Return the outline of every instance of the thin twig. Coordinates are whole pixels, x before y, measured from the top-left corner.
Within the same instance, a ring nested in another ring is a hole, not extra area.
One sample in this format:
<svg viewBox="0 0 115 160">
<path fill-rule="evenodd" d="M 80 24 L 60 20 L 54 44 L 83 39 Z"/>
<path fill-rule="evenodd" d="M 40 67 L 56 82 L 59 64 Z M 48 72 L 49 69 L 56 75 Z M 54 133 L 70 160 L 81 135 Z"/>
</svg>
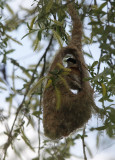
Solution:
<svg viewBox="0 0 115 160">
<path fill-rule="evenodd" d="M 49 43 L 48 47 L 47 47 L 43 57 L 44 59 L 44 64 L 39 78 L 42 78 L 40 77 L 44 76 L 45 69 L 46 61 L 46 55 L 51 45 L 52 44 L 53 36 L 52 36 Z M 41 142 L 40 131 L 40 120 L 41 120 L 39 115 L 38 122 L 38 147 L 39 145 L 38 150 L 38 156 L 39 160 L 40 160 L 40 152 L 41 144 L 40 146 Z M 40 97 L 40 104 L 39 111 L 41 111 L 41 104 L 42 94 Z M 41 94 L 42 92 L 42 86 L 41 88 Z"/>
<path fill-rule="evenodd" d="M 32 76 L 30 83 L 29 83 L 27 88 L 23 99 L 17 110 L 16 115 L 11 128 L 10 132 L 8 136 L 8 139 L 4 146 L 4 156 L 3 160 L 5 160 L 7 152 L 8 149 L 13 140 L 14 139 L 12 134 L 16 121 L 20 111 L 22 108 L 28 93 L 30 89 L 30 87 L 32 84 L 34 80 L 34 76 L 36 72 L 38 67 L 40 64 L 42 60 L 46 55 L 51 45 L 53 38 L 53 37 L 52 35 L 49 43 L 42 57 L 41 57 L 34 70 Z"/>
<path fill-rule="evenodd" d="M 100 54 L 99 62 L 97 68 L 97 74 L 99 74 L 100 67 L 101 63 L 101 59 L 103 55 L 103 52 L 101 48 L 101 56 Z"/>
<path fill-rule="evenodd" d="M 40 129 L 41 129 L 40 126 L 40 116 L 39 114 L 38 123 L 38 160 L 40 160 L 40 152 L 41 144 L 40 146 L 41 142 Z M 39 110 L 41 113 L 41 102 L 42 96 L 40 96 L 40 103 Z M 42 88 L 41 89 L 42 91 Z"/>
<path fill-rule="evenodd" d="M 85 148 L 86 147 L 85 142 L 85 137 L 84 139 L 85 135 L 85 128 L 84 126 L 82 138 L 83 151 L 84 156 L 84 160 L 88 160 L 87 159 Z"/>
</svg>

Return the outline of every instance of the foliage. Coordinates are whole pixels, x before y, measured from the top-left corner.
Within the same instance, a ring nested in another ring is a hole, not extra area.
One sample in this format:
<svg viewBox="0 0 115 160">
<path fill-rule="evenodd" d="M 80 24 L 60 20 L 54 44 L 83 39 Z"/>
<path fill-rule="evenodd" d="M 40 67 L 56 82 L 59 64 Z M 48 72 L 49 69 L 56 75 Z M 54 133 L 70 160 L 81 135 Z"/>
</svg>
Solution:
<svg viewBox="0 0 115 160">
<path fill-rule="evenodd" d="M 68 43 L 70 36 L 69 30 L 71 30 L 71 25 L 67 11 L 67 4 L 65 0 L 34 0 L 32 6 L 28 9 L 21 6 L 20 10 L 24 11 L 23 20 L 19 15 L 18 11 L 15 13 L 8 0 L 0 2 L 0 8 L 1 12 L 0 17 L 0 61 L 1 59 L 0 68 L 0 94 L 5 95 L 5 100 L 9 106 L 8 108 L 1 107 L 0 112 L 0 120 L 3 125 L 5 119 L 9 122 L 13 115 L 14 119 L 10 126 L 12 127 L 6 126 L 4 133 L 7 137 L 6 142 L 1 146 L 3 150 L 3 160 L 7 159 L 6 158 L 9 147 L 11 146 L 17 156 L 21 158 L 22 150 L 16 147 L 15 143 L 18 144 L 18 139 L 22 139 L 29 148 L 36 153 L 34 160 L 41 159 L 45 160 L 46 159 L 51 160 L 58 159 L 62 160 L 72 157 L 71 150 L 72 146 L 75 147 L 76 141 L 81 139 L 83 143 L 83 150 L 91 156 L 93 155 L 90 149 L 84 141 L 87 136 L 85 132 L 78 131 L 66 139 L 54 141 L 44 139 L 42 135 L 42 105 L 41 101 L 43 90 L 44 79 L 51 61 L 50 57 L 53 57 L 55 53 L 55 47 L 58 43 L 60 47 Z M 99 44 L 100 52 L 95 56 L 99 57 L 97 61 L 94 60 L 95 55 L 90 51 L 84 50 L 84 54 L 91 59 L 93 63 L 88 65 L 88 69 L 90 73 L 90 77 L 88 79 L 91 83 L 96 95 L 98 95 L 95 100 L 98 107 L 102 109 L 99 110 L 99 114 L 103 121 L 100 126 L 90 127 L 89 131 L 86 126 L 87 133 L 97 131 L 97 146 L 99 146 L 99 138 L 103 130 L 109 137 L 114 138 L 115 136 L 115 104 L 114 100 L 115 96 L 115 53 L 114 49 L 115 41 L 114 37 L 115 31 L 114 27 L 115 7 L 115 3 L 111 0 L 101 0 L 99 4 L 97 0 L 95 0 L 88 3 L 84 0 L 79 1 L 81 2 L 76 1 L 76 8 L 84 25 L 83 42 L 83 47 Z M 23 44 L 12 36 L 11 37 L 13 31 L 17 31 L 22 26 L 28 28 L 28 31 L 23 35 L 22 39 L 29 37 L 33 47 L 33 48 L 39 55 L 41 44 L 45 40 L 48 44 L 48 46 L 43 45 L 44 52 L 37 64 L 33 63 L 33 66 L 26 67 L 17 62 L 15 58 L 11 55 L 17 52 L 10 47 L 10 42 L 14 42 L 21 46 Z M 38 145 L 37 149 L 34 147 L 30 137 L 26 133 L 27 126 L 31 126 L 38 135 Z M 57 108 L 59 108 L 60 102 L 60 96 L 58 88 L 56 86 L 56 95 L 58 99 Z M 5 18 L 5 14 L 4 9 L 10 14 L 10 18 Z M 17 82 L 21 80 L 22 87 L 17 87 Z M 9 66 L 11 67 L 11 71 L 10 75 L 6 75 L 9 70 Z M 21 75 L 16 75 L 16 70 L 21 71 Z M 19 99 L 20 104 L 17 101 L 17 96 Z M 85 146 L 87 151 L 85 151 Z"/>
</svg>

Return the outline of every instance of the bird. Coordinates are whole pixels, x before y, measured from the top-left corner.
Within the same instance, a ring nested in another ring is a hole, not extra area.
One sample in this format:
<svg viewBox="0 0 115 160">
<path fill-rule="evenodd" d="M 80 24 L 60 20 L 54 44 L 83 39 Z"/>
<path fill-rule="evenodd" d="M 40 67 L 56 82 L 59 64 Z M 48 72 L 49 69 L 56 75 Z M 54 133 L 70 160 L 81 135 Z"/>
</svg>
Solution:
<svg viewBox="0 0 115 160">
<path fill-rule="evenodd" d="M 81 88 L 81 73 L 79 65 L 79 61 L 78 63 L 77 60 L 73 58 L 69 57 L 71 58 L 67 58 L 66 63 L 67 61 L 67 68 L 70 68 L 71 70 L 71 71 L 67 76 L 67 81 L 69 85 L 70 89 L 74 89 L 77 90 L 75 89 L 80 90 Z"/>
</svg>

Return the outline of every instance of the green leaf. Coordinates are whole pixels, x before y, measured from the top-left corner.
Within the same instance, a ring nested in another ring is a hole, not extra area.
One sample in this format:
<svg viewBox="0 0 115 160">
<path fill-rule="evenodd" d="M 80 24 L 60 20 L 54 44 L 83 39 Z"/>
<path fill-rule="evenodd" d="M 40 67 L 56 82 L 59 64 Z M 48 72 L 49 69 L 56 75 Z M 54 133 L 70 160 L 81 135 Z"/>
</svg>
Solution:
<svg viewBox="0 0 115 160">
<path fill-rule="evenodd" d="M 100 132 L 98 132 L 96 138 L 96 146 L 98 150 L 99 146 L 99 144 L 100 140 L 99 142 L 100 138 Z"/>
<path fill-rule="evenodd" d="M 37 34 L 39 41 L 41 41 L 42 35 L 42 31 L 44 30 L 40 29 L 38 32 L 38 36 Z"/>
<path fill-rule="evenodd" d="M 115 101 L 113 100 L 109 98 L 108 97 L 107 101 L 111 102 Z"/>
<path fill-rule="evenodd" d="M 47 83 L 45 87 L 46 89 L 50 87 L 52 84 L 52 80 L 50 78 L 47 82 Z"/>
<path fill-rule="evenodd" d="M 93 22 L 89 22 L 88 25 L 99 25 L 104 23 L 100 21 L 91 21 Z"/>
<path fill-rule="evenodd" d="M 58 42 L 61 48 L 62 48 L 63 44 L 62 46 L 62 40 L 60 36 L 56 31 L 52 30 L 55 38 Z"/>
<path fill-rule="evenodd" d="M 108 32 L 112 33 L 115 33 L 115 27 L 112 25 L 108 25 L 105 30 L 105 33 L 110 33 Z"/>
<path fill-rule="evenodd" d="M 38 117 L 43 113 L 40 111 L 35 111 L 31 114 L 37 117 Z"/>
<path fill-rule="evenodd" d="M 105 2 L 102 4 L 101 5 L 98 9 L 98 11 L 101 11 L 107 4 L 107 2 Z"/>
<path fill-rule="evenodd" d="M 99 126 L 101 127 L 93 128 L 93 126 L 90 130 L 92 131 L 95 130 L 102 131 L 100 130 L 104 130 L 108 127 L 106 126 Z"/>
<path fill-rule="evenodd" d="M 102 83 L 101 82 L 103 96 L 107 95 L 106 94 L 106 88 L 104 84 Z"/>
<path fill-rule="evenodd" d="M 92 39 L 84 35 L 84 43 L 87 44 L 91 44 L 92 43 Z"/>
<path fill-rule="evenodd" d="M 93 28 L 93 36 L 97 36 L 97 34 L 102 35 L 103 35 L 104 31 L 104 26 L 102 26 L 98 28 L 98 27 Z"/>
<path fill-rule="evenodd" d="M 12 49 L 8 51 L 7 50 L 6 54 L 9 54 L 15 51 L 15 49 Z"/>
<path fill-rule="evenodd" d="M 113 137 L 115 134 L 115 125 L 113 125 L 107 124 L 108 126 L 106 130 L 108 135 L 111 137 Z"/>
<path fill-rule="evenodd" d="M 58 26 L 63 26 L 63 22 L 58 21 L 56 20 L 52 20 L 51 18 L 47 18 Z"/>
<path fill-rule="evenodd" d="M 48 0 L 48 2 L 46 8 L 46 13 L 48 13 L 52 7 L 53 3 L 53 0 Z"/>
<path fill-rule="evenodd" d="M 94 61 L 94 62 L 91 67 L 94 68 L 98 63 L 98 61 Z"/>
<path fill-rule="evenodd" d="M 91 151 L 91 150 L 87 144 L 86 143 L 86 147 L 89 154 L 92 159 L 93 155 Z"/>
<path fill-rule="evenodd" d="M 60 75 L 59 76 L 60 80 L 67 89 L 69 89 L 69 87 L 65 79 Z"/>
<path fill-rule="evenodd" d="M 35 83 L 31 89 L 29 91 L 28 96 L 29 96 L 34 93 L 34 92 L 39 86 L 39 84 L 40 86 L 43 81 L 44 80 L 48 77 L 42 77 L 39 81 Z"/>
<path fill-rule="evenodd" d="M 9 3 L 6 3 L 6 7 L 11 14 L 14 15 L 14 13 L 12 9 L 13 7 L 12 8 L 7 4 Z"/>
<path fill-rule="evenodd" d="M 4 8 L 0 3 L 0 8 L 4 9 Z"/>
<path fill-rule="evenodd" d="M 34 50 L 35 52 L 36 50 L 37 49 L 39 44 L 39 40 L 38 36 L 37 36 L 35 41 L 33 45 L 35 45 Z"/>
<path fill-rule="evenodd" d="M 38 30 L 33 30 L 23 36 L 21 39 L 25 38 L 25 37 L 34 32 Z"/>
<path fill-rule="evenodd" d="M 31 30 L 32 29 L 35 21 L 36 19 L 36 17 L 34 17 L 31 22 L 30 25 Z"/>
<path fill-rule="evenodd" d="M 39 157 L 35 157 L 37 158 L 33 158 L 32 160 L 39 160 Z"/>
<path fill-rule="evenodd" d="M 84 51 L 83 50 L 84 55 L 88 56 L 89 58 L 93 58 L 91 54 Z"/>
<path fill-rule="evenodd" d="M 0 82 L 6 85 L 6 84 L 2 78 L 0 76 Z"/>
<path fill-rule="evenodd" d="M 8 35 L 7 33 L 6 35 L 7 37 L 16 43 L 20 45 L 22 45 L 22 43 Z"/>
<path fill-rule="evenodd" d="M 5 90 L 6 92 L 7 88 L 0 86 L 1 91 L 2 90 Z"/>
<path fill-rule="evenodd" d="M 22 138 L 29 148 L 34 152 L 34 149 L 31 145 L 31 144 L 29 140 L 22 129 L 21 128 Z"/>
<path fill-rule="evenodd" d="M 28 70 L 23 67 L 24 66 L 19 65 L 19 63 L 15 60 L 11 58 L 10 59 L 12 64 L 13 64 L 21 69 L 25 74 L 26 75 L 30 78 L 31 78 L 31 75 L 30 75 Z"/>
<path fill-rule="evenodd" d="M 113 108 L 111 108 L 111 112 L 109 112 L 111 123 L 112 121 L 115 125 L 115 109 Z"/>
</svg>

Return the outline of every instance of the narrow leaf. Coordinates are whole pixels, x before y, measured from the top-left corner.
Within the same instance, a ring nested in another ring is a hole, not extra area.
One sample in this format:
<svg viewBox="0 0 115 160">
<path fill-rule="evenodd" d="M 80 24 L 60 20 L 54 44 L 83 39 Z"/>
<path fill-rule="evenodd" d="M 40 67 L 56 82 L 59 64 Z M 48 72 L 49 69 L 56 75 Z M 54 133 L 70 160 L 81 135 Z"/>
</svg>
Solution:
<svg viewBox="0 0 115 160">
<path fill-rule="evenodd" d="M 106 88 L 104 84 L 102 83 L 101 82 L 103 96 L 107 95 L 106 94 Z"/>
<path fill-rule="evenodd" d="M 35 52 L 38 47 L 39 42 L 38 35 L 34 43 L 35 47 L 34 46 L 34 50 Z"/>
<path fill-rule="evenodd" d="M 93 21 L 87 24 L 90 25 L 99 25 L 104 23 L 100 21 Z"/>
<path fill-rule="evenodd" d="M 61 80 L 66 88 L 69 89 L 69 87 L 66 81 L 63 77 L 59 75 L 60 80 Z"/>
<path fill-rule="evenodd" d="M 15 60 L 11 58 L 10 59 L 12 64 L 13 64 L 18 67 L 30 78 L 31 78 L 31 76 L 28 71 L 27 69 L 26 69 L 22 66 Z"/>
<path fill-rule="evenodd" d="M 63 44 L 62 46 L 62 40 L 58 33 L 56 31 L 52 30 L 53 32 L 53 34 L 55 38 L 58 42 L 61 48 L 62 48 Z"/>
<path fill-rule="evenodd" d="M 9 34 L 6 34 L 8 38 L 15 42 L 16 43 L 20 45 L 22 45 L 22 43 L 8 35 Z"/>
<path fill-rule="evenodd" d="M 87 150 L 91 158 L 93 157 L 93 155 L 91 151 L 91 150 L 87 144 L 86 146 Z"/>
<path fill-rule="evenodd" d="M 21 39 L 25 38 L 27 36 L 32 33 L 36 31 L 37 30 L 33 30 L 23 36 Z"/>
<path fill-rule="evenodd" d="M 58 21 L 56 20 L 52 20 L 51 18 L 47 18 L 54 23 L 59 26 L 63 26 L 63 22 Z"/>
<path fill-rule="evenodd" d="M 46 88 L 50 87 L 52 85 L 52 81 L 53 80 L 49 79 L 45 87 Z"/>
<path fill-rule="evenodd" d="M 26 135 L 25 134 L 23 130 L 21 130 L 22 136 L 22 138 L 29 148 L 34 152 L 34 148 L 32 147 L 30 142 Z"/>
<path fill-rule="evenodd" d="M 8 54 L 9 54 L 15 51 L 15 49 L 10 49 L 12 50 L 9 50 L 5 53 Z"/>
<path fill-rule="evenodd" d="M 35 83 L 31 89 L 29 91 L 28 96 L 30 96 L 39 86 L 39 84 L 40 86 L 43 81 L 44 80 L 48 77 L 42 77 L 39 81 Z"/>
<path fill-rule="evenodd" d="M 32 30 L 36 17 L 34 17 L 31 22 L 30 27 Z"/>
<path fill-rule="evenodd" d="M 96 61 L 92 64 L 92 68 L 96 66 L 98 63 L 98 61 Z"/>
<path fill-rule="evenodd" d="M 52 7 L 53 3 L 53 0 L 49 0 L 46 7 L 46 13 L 48 13 Z"/>
<path fill-rule="evenodd" d="M 107 4 L 107 2 L 105 2 L 102 4 L 101 5 L 98 9 L 100 12 Z"/>
<path fill-rule="evenodd" d="M 42 37 L 42 30 L 41 28 L 38 32 L 38 36 L 37 34 L 39 41 L 40 41 Z"/>
<path fill-rule="evenodd" d="M 14 13 L 12 9 L 8 4 L 9 3 L 6 3 L 6 7 L 11 14 L 14 15 Z"/>
<path fill-rule="evenodd" d="M 0 90 L 5 90 L 6 92 L 7 88 L 0 86 Z"/>
</svg>

